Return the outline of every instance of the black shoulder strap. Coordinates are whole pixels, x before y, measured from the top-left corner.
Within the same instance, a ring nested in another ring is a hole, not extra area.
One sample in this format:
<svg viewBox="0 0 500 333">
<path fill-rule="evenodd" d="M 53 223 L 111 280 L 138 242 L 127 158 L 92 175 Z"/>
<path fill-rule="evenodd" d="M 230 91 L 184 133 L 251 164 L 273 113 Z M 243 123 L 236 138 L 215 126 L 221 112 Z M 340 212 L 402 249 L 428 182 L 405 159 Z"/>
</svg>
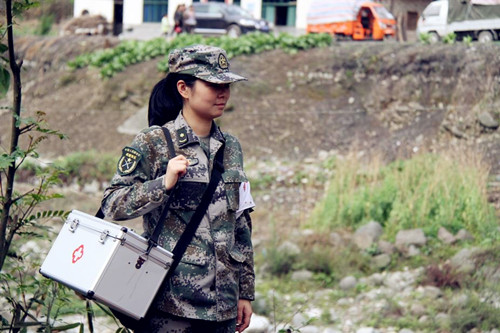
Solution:
<svg viewBox="0 0 500 333">
<path fill-rule="evenodd" d="M 152 247 L 157 245 L 158 239 L 160 235 L 163 228 L 163 222 L 166 219 L 173 195 L 172 194 L 173 190 L 172 190 L 165 204 L 159 219 L 151 236 L 148 241 L 149 243 L 148 254 Z M 167 144 L 169 152 L 169 159 L 175 158 L 176 154 L 174 146 L 170 132 L 166 127 L 162 127 Z"/>
<path fill-rule="evenodd" d="M 174 146 L 170 132 L 167 128 L 162 126 L 161 129 L 162 127 L 167 144 L 169 152 L 169 157 L 170 159 L 176 156 L 175 148 Z"/>
<path fill-rule="evenodd" d="M 223 162 L 224 144 L 217 152 L 212 170 L 210 181 L 201 199 L 201 201 L 193 215 L 185 230 L 173 249 L 174 259 L 167 275 L 166 280 L 172 275 L 180 261 L 184 253 L 191 241 L 204 215 L 207 210 L 215 191 L 224 171 Z"/>
</svg>

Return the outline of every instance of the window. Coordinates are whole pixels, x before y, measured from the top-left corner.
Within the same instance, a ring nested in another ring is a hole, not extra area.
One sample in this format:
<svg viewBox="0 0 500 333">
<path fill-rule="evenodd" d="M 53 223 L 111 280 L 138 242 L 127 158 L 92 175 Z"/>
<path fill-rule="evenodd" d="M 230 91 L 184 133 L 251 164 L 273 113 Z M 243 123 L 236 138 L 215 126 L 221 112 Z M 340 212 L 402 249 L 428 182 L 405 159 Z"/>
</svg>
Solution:
<svg viewBox="0 0 500 333">
<path fill-rule="evenodd" d="M 164 14 L 167 13 L 168 7 L 168 0 L 144 0 L 144 9 L 143 22 L 160 22 Z"/>
<path fill-rule="evenodd" d="M 236 16 L 249 17 L 251 18 L 253 16 L 245 10 L 240 7 L 236 6 L 228 6 L 227 10 L 230 15 Z"/>
<path fill-rule="evenodd" d="M 426 17 L 435 16 L 439 16 L 441 8 L 441 4 L 437 4 L 431 3 L 424 11 L 422 14 L 422 16 Z"/>
<path fill-rule="evenodd" d="M 394 16 L 384 7 L 380 7 L 376 6 L 374 8 L 376 12 L 378 17 L 382 19 L 394 19 Z"/>
<path fill-rule="evenodd" d="M 196 4 L 194 8 L 195 8 L 195 12 L 198 13 L 208 13 L 209 9 L 208 7 L 210 6 L 203 5 L 199 4 L 201 5 Z"/>
</svg>

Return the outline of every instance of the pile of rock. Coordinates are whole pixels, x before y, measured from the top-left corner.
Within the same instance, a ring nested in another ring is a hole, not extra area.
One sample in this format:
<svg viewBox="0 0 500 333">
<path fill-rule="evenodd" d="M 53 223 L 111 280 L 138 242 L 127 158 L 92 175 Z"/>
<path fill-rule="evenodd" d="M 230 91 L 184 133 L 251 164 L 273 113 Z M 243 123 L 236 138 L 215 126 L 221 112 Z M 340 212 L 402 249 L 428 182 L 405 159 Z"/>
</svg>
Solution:
<svg viewBox="0 0 500 333">
<path fill-rule="evenodd" d="M 75 17 L 67 22 L 63 27 L 61 33 L 63 35 L 107 35 L 111 31 L 110 26 L 105 17 L 101 15 L 83 15 L 78 17 Z"/>
<path fill-rule="evenodd" d="M 468 306 L 471 295 L 466 289 L 456 288 L 453 294 L 447 293 L 442 288 L 453 281 L 446 281 L 441 285 L 430 277 L 430 267 L 406 268 L 392 272 L 387 269 L 395 258 L 423 255 L 422 250 L 427 246 L 429 241 L 422 229 L 401 230 L 397 234 L 394 242 L 381 240 L 384 230 L 380 223 L 373 221 L 360 227 L 351 234 L 342 234 L 332 233 L 330 238 L 337 244 L 347 245 L 352 244 L 365 253 L 372 253 L 371 264 L 379 272 L 365 276 L 344 275 L 333 288 L 321 289 L 310 293 L 296 292 L 286 295 L 281 295 L 275 291 L 270 291 L 270 295 L 257 295 L 254 307 L 256 314 L 253 318 L 249 333 L 287 332 L 318 333 L 338 333 L 342 332 L 365 333 L 410 333 L 414 332 L 411 328 L 377 327 L 367 327 L 366 323 L 374 316 L 391 316 L 413 318 L 414 322 L 444 330 L 450 327 L 453 319 L 449 309 L 454 308 L 464 308 Z M 477 258 L 485 257 L 482 249 L 474 247 L 465 247 L 447 260 L 436 265 L 441 272 L 452 272 L 458 276 L 481 276 L 493 285 L 500 283 L 500 267 L 482 264 Z M 436 237 L 446 246 L 473 240 L 473 236 L 465 229 L 453 234 L 441 226 Z M 294 242 L 284 241 L 277 250 L 300 257 L 303 250 L 295 243 L 300 243 L 300 239 L 310 238 L 312 231 L 306 230 L 294 235 Z M 302 269 L 291 273 L 292 280 L 313 283 L 315 277 L 313 273 L 307 270 Z M 500 308 L 500 294 L 490 291 L 486 293 L 479 291 L 480 296 L 483 300 Z M 285 308 L 293 300 L 300 300 L 295 312 L 285 313 Z M 286 324 L 280 324 L 278 317 L 287 318 Z M 319 324 L 327 316 L 331 324 Z M 480 332 L 500 333 L 497 327 L 493 330 Z M 258 315 L 263 313 L 270 313 L 270 318 Z"/>
</svg>

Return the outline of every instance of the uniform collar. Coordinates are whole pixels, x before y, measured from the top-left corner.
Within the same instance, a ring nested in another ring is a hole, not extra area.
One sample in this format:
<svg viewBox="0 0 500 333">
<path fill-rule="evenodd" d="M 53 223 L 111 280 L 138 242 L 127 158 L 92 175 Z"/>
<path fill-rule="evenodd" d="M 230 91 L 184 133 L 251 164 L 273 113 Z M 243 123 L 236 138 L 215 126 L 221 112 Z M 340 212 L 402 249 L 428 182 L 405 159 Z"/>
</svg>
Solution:
<svg viewBox="0 0 500 333">
<path fill-rule="evenodd" d="M 176 140 L 178 143 L 180 148 L 187 146 L 193 143 L 200 143 L 198 138 L 192 129 L 187 123 L 181 111 L 174 122 L 174 127 L 176 134 Z M 225 142 L 225 139 L 223 133 L 213 120 L 211 130 L 210 137 L 217 140 L 221 142 Z"/>
</svg>

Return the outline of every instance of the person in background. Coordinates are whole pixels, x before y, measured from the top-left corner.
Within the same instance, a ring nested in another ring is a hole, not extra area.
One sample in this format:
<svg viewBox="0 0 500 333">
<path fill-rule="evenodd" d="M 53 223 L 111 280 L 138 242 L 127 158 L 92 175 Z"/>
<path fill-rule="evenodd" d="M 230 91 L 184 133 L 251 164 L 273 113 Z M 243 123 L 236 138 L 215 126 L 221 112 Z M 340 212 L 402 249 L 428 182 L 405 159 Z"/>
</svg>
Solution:
<svg viewBox="0 0 500 333">
<path fill-rule="evenodd" d="M 170 28 L 169 21 L 167 13 L 165 13 L 162 18 L 161 21 L 161 27 L 162 35 L 167 36 L 168 36 L 170 32 Z"/>
<path fill-rule="evenodd" d="M 171 252 L 196 208 L 209 181 L 216 154 L 223 152 L 223 172 L 207 210 L 192 240 L 173 275 L 162 285 L 145 318 L 143 326 L 135 333 L 226 333 L 243 332 L 249 325 L 252 312 L 255 278 L 251 237 L 252 227 L 250 213 L 255 205 L 251 196 L 249 183 L 243 168 L 243 153 L 237 137 L 221 131 L 214 120 L 222 116 L 230 95 L 230 84 L 247 79 L 230 71 L 226 51 L 217 47 L 202 45 L 195 45 L 173 50 L 169 55 L 169 74 L 156 84 L 151 93 L 148 112 L 149 127 L 138 134 L 129 146 L 124 148 L 117 172 L 105 192 L 102 202 L 102 209 L 106 216 L 114 220 L 126 220 L 142 216 L 145 236 L 150 237 L 157 223 L 165 223 L 157 243 Z M 176 153 L 174 157 L 170 156 L 162 126 L 170 132 Z M 172 196 L 166 221 L 158 221 L 164 204 Z"/>
<path fill-rule="evenodd" d="M 195 15 L 195 11 L 193 6 L 191 4 L 184 13 L 183 24 L 184 30 L 188 33 L 193 33 L 197 23 Z"/>
<path fill-rule="evenodd" d="M 176 34 L 183 32 L 183 18 L 185 9 L 185 5 L 183 4 L 179 4 L 176 9 L 175 13 L 174 14 L 174 20 L 173 33 Z"/>
</svg>

